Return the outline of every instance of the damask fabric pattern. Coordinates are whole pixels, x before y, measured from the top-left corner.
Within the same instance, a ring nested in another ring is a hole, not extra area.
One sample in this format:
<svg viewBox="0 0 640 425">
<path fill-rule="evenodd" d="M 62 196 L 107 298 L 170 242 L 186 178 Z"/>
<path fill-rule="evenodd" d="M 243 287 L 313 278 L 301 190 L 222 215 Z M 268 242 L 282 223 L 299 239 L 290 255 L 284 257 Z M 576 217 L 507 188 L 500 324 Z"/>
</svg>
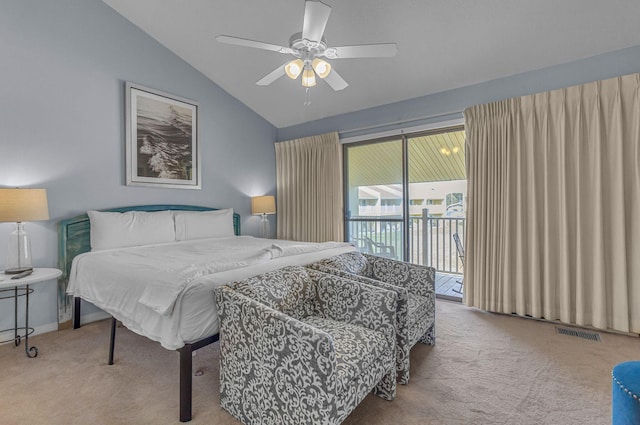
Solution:
<svg viewBox="0 0 640 425">
<path fill-rule="evenodd" d="M 397 337 L 396 362 L 399 383 L 407 384 L 410 377 L 410 348 L 418 342 L 435 346 L 435 269 L 396 260 L 355 252 L 350 252 L 316 262 L 308 266 L 312 269 L 334 274 L 374 286 L 395 290 L 398 295 L 398 303 L 396 333 Z"/>
<path fill-rule="evenodd" d="M 245 424 L 340 424 L 371 390 L 388 401 L 395 398 L 396 373 L 395 368 L 395 330 L 397 299 L 395 292 L 373 287 L 300 267 L 287 267 L 217 288 L 215 293 L 220 317 L 220 352 L 221 406 Z"/>
<path fill-rule="evenodd" d="M 411 346 L 409 343 L 409 331 L 410 327 L 408 322 L 409 312 L 409 293 L 406 289 L 381 282 L 360 275 L 347 272 L 340 269 L 327 266 L 322 262 L 311 264 L 309 268 L 323 272 L 328 273 L 362 283 L 394 291 L 397 293 L 398 299 L 396 314 L 396 368 L 398 375 L 398 381 L 403 385 L 404 371 L 409 371 L 409 350 Z"/>
</svg>

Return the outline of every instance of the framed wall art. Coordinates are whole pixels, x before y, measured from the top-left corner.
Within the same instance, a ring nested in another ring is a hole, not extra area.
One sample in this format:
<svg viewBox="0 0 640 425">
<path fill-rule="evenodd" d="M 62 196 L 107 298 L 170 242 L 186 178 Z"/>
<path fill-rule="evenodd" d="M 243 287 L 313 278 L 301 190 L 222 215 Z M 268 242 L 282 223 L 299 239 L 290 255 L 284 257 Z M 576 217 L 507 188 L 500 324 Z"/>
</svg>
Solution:
<svg viewBox="0 0 640 425">
<path fill-rule="evenodd" d="M 198 117 L 199 103 L 128 82 L 126 86 L 126 184 L 153 187 L 193 189 L 201 189 L 201 180 Z"/>
</svg>

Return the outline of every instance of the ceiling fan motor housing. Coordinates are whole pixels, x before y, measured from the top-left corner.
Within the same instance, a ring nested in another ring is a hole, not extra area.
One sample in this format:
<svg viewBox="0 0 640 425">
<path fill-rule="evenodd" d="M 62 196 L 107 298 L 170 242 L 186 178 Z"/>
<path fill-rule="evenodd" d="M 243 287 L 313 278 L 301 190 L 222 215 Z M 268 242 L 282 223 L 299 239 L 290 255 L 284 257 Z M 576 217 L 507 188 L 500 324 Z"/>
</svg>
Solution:
<svg viewBox="0 0 640 425">
<path fill-rule="evenodd" d="M 331 48 L 327 48 L 327 44 L 324 37 L 319 41 L 313 41 L 302 38 L 302 33 L 299 32 L 292 35 L 289 40 L 289 46 L 293 51 L 293 55 L 304 60 L 311 60 L 316 57 L 320 57 L 335 58 L 335 49 Z M 328 54 L 333 54 L 333 57 L 332 57 Z"/>
</svg>

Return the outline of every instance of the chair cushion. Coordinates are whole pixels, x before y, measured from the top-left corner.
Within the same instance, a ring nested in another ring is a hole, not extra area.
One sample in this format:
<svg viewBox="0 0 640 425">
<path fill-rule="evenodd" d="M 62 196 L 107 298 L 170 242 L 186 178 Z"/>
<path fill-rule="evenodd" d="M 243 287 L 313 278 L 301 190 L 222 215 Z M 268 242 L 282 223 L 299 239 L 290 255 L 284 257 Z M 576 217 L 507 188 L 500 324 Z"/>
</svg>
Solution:
<svg viewBox="0 0 640 425">
<path fill-rule="evenodd" d="M 349 388 L 354 380 L 366 374 L 372 369 L 375 362 L 388 352 L 389 348 L 383 333 L 362 327 L 315 316 L 310 316 L 302 319 L 302 321 L 331 335 L 334 343 L 336 358 L 337 394 L 341 394 Z"/>
</svg>

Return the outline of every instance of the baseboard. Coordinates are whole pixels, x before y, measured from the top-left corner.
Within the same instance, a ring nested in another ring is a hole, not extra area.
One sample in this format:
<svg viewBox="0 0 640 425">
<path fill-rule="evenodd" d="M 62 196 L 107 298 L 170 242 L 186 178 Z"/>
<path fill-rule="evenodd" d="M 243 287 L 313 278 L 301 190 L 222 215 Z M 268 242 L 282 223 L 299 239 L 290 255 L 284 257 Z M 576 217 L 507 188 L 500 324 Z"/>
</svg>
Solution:
<svg viewBox="0 0 640 425">
<path fill-rule="evenodd" d="M 436 294 L 436 299 L 438 300 L 442 300 L 460 303 L 462 303 L 462 298 L 460 297 L 456 297 L 448 295 L 440 294 Z"/>
<path fill-rule="evenodd" d="M 81 325 L 87 324 L 93 322 L 106 319 L 111 317 L 108 313 L 100 311 L 95 313 L 89 314 L 81 317 Z M 34 327 L 34 332 L 28 336 L 31 337 L 42 334 L 58 330 L 58 322 L 50 323 Z M 8 343 L 13 343 L 13 339 L 0 343 L 0 345 Z M 12 335 L 13 330 L 9 331 L 6 331 L 7 335 Z"/>
<path fill-rule="evenodd" d="M 111 317 L 112 316 L 102 310 L 98 312 L 82 316 L 81 317 L 81 326 L 85 324 L 86 324 L 97 321 L 106 319 Z"/>
<path fill-rule="evenodd" d="M 34 332 L 31 336 L 42 334 L 54 331 L 57 331 L 58 327 L 57 321 L 53 323 L 51 323 L 35 327 Z"/>
</svg>

